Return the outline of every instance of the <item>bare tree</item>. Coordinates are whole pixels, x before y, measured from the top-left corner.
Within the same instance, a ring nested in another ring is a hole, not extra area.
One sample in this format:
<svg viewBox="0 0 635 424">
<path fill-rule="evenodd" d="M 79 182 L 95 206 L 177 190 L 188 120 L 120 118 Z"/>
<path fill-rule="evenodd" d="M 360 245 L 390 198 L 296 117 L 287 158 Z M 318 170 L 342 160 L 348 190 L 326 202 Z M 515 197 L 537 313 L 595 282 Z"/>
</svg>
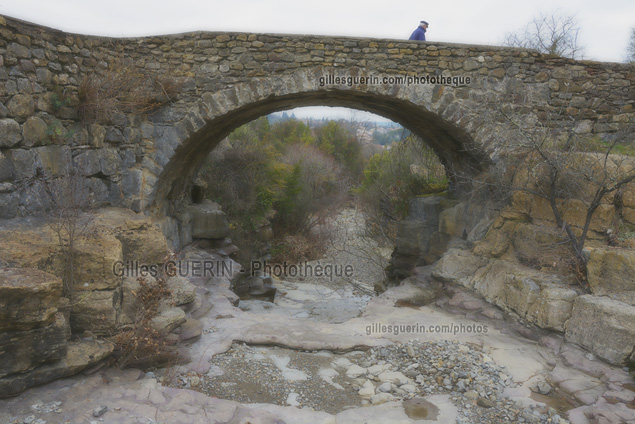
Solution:
<svg viewBox="0 0 635 424">
<path fill-rule="evenodd" d="M 50 202 L 52 220 L 49 227 L 56 233 L 62 256 L 64 295 L 74 300 L 77 277 L 77 254 L 76 249 L 78 241 L 91 231 L 92 216 L 86 213 L 94 206 L 94 200 L 86 185 L 86 178 L 76 169 L 72 165 L 68 164 L 61 175 L 57 177 L 43 180 L 46 193 Z"/>
<path fill-rule="evenodd" d="M 525 27 L 515 32 L 507 33 L 503 43 L 508 46 L 535 49 L 543 53 L 567 57 L 575 59 L 582 59 L 584 54 L 584 48 L 578 43 L 578 36 L 580 31 L 580 27 L 576 19 L 575 15 L 564 15 L 557 11 L 555 11 L 550 14 L 541 13 L 533 18 Z"/>
<path fill-rule="evenodd" d="M 635 63 L 635 28 L 634 26 L 631 30 L 630 38 L 629 42 L 627 46 L 626 57 L 626 62 L 631 63 Z"/>
<path fill-rule="evenodd" d="M 614 194 L 613 203 L 618 210 L 621 190 L 625 185 L 635 180 L 635 158 L 618 152 L 632 152 L 632 128 L 617 134 L 609 140 L 596 139 L 592 140 L 583 140 L 571 131 L 565 134 L 555 132 L 551 129 L 514 118 L 502 112 L 505 117 L 518 129 L 518 138 L 514 141 L 513 156 L 517 161 L 510 161 L 511 169 L 516 170 L 510 187 L 511 191 L 522 191 L 547 201 L 556 224 L 565 234 L 579 263 L 584 265 L 586 261 L 583 251 L 594 215 L 602 203 L 606 202 L 609 195 Z M 566 217 L 566 209 L 574 201 L 583 202 L 583 222 L 570 223 Z"/>
</svg>

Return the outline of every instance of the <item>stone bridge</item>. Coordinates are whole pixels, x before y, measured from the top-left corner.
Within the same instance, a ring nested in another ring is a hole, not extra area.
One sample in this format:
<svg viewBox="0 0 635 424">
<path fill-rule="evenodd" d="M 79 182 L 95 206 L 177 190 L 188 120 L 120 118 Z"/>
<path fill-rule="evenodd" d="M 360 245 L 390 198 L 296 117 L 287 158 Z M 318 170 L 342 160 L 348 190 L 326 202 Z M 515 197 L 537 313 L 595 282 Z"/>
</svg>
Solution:
<svg viewBox="0 0 635 424">
<path fill-rule="evenodd" d="M 119 206 L 168 217 L 176 217 L 202 162 L 211 150 L 235 128 L 265 114 L 301 106 L 343 106 L 377 113 L 405 126 L 432 146 L 448 170 L 475 173 L 495 162 L 506 143 L 515 137 L 516 128 L 498 112 L 505 111 L 528 122 L 589 137 L 610 138 L 626 132 L 635 121 L 635 68 L 631 65 L 570 60 L 521 49 L 457 44 L 321 36 L 199 32 L 177 35 L 119 39 L 70 34 L 5 17 L 0 19 L 0 218 L 31 214 L 49 207 L 46 192 L 47 180 L 63 174 L 69 165 L 82 174 L 94 200 L 101 206 Z M 127 75 L 171 84 L 175 92 L 144 109 L 108 109 L 113 98 L 126 98 L 115 83 Z M 107 118 L 93 119 L 81 114 L 92 88 L 92 110 L 98 117 L 101 107 Z M 173 226 L 178 220 L 167 218 Z"/>
</svg>

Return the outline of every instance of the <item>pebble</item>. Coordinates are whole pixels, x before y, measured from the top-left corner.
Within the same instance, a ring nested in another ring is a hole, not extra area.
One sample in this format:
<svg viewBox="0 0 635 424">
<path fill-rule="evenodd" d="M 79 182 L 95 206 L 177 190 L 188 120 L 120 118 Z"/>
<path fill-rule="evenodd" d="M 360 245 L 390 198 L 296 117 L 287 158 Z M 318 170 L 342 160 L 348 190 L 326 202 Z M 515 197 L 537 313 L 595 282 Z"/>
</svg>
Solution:
<svg viewBox="0 0 635 424">
<path fill-rule="evenodd" d="M 379 391 L 384 392 L 391 392 L 392 390 L 392 384 L 388 382 L 383 382 L 385 383 L 380 384 L 378 388 Z"/>
<path fill-rule="evenodd" d="M 388 402 L 394 400 L 394 396 L 392 394 L 388 393 L 379 393 L 377 394 L 372 396 L 371 399 L 371 404 L 376 405 Z"/>
<path fill-rule="evenodd" d="M 477 405 L 486 408 L 491 408 L 495 406 L 495 403 L 488 399 L 484 397 L 479 397 L 477 400 Z"/>
<path fill-rule="evenodd" d="M 347 369 L 346 374 L 349 378 L 356 378 L 360 376 L 364 375 L 367 373 L 367 369 L 359 366 L 360 365 L 353 364 Z"/>
<path fill-rule="evenodd" d="M 99 406 L 94 409 L 92 415 L 97 418 L 101 416 L 107 412 L 108 408 L 107 406 Z"/>
</svg>

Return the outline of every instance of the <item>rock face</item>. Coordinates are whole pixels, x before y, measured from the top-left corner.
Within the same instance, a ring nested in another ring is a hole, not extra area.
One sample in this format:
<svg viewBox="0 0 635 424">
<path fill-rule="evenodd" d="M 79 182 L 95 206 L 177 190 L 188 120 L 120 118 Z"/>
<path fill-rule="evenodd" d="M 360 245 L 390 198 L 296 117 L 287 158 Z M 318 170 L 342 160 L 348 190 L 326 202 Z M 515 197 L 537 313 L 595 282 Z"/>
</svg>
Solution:
<svg viewBox="0 0 635 424">
<path fill-rule="evenodd" d="M 512 311 L 525 320 L 540 327 L 564 332 L 564 324 L 571 315 L 574 300 L 577 296 L 577 292 L 566 287 L 556 276 L 547 274 L 522 266 L 517 263 L 496 259 L 488 260 L 461 249 L 450 249 L 442 259 L 433 267 L 432 275 L 442 281 L 455 283 L 475 290 L 487 300 L 505 310 Z"/>
<path fill-rule="evenodd" d="M 101 361 L 112 353 L 113 347 L 110 343 L 91 341 L 83 341 L 81 342 L 73 342 L 68 344 L 66 355 L 59 361 L 41 366 L 28 373 L 20 373 L 0 379 L 0 398 L 14 395 L 28 388 L 61 378 L 75 374 Z"/>
<path fill-rule="evenodd" d="M 111 336 L 117 333 L 123 324 L 134 324 L 140 301 L 134 294 L 136 279 L 134 267 L 126 267 L 125 263 L 143 265 L 162 264 L 169 253 L 166 240 L 159 228 L 151 219 L 128 210 L 113 209 L 97 211 L 81 217 L 82 222 L 88 223 L 87 230 L 77 237 L 73 256 L 76 282 L 71 293 L 64 290 L 68 257 L 64 254 L 52 221 L 37 218 L 19 219 L 2 222 L 0 233 L 0 397 L 11 395 L 31 386 L 72 374 L 99 361 L 114 350 L 110 342 L 70 344 L 71 333 L 81 335 L 86 332 L 92 336 Z M 174 299 L 165 302 L 152 326 L 162 333 L 170 332 L 186 321 L 185 312 L 173 305 L 187 305 L 196 299 L 196 290 L 187 279 L 177 277 L 167 280 Z M 61 295 L 72 296 L 72 302 Z"/>
<path fill-rule="evenodd" d="M 579 296 L 575 301 L 571 318 L 566 324 L 565 336 L 567 341 L 577 343 L 590 350 L 605 360 L 613 364 L 625 365 L 635 348 L 635 307 L 606 297 L 600 297 L 589 295 Z"/>
<path fill-rule="evenodd" d="M 57 313 L 55 321 L 49 325 L 25 331 L 10 331 L 0 333 L 0 382 L 5 376 L 28 371 L 41 364 L 56 362 L 64 358 L 67 352 L 67 345 L 70 334 L 69 325 L 63 313 Z"/>
<path fill-rule="evenodd" d="M 588 282 L 594 294 L 614 297 L 629 303 L 635 306 L 635 250 L 627 249 L 605 248 L 591 249 L 589 260 L 587 264 L 588 278 Z"/>
<path fill-rule="evenodd" d="M 50 325 L 55 319 L 62 291 L 62 281 L 58 277 L 36 269 L 28 268 L 0 268 L 0 331 L 21 331 Z"/>
<path fill-rule="evenodd" d="M 400 280 L 409 276 L 415 266 L 420 265 L 432 264 L 441 258 L 448 249 L 457 246 L 465 247 L 470 243 L 482 237 L 492 223 L 487 212 L 481 205 L 461 203 L 443 196 L 426 196 L 411 199 L 408 218 L 399 223 L 397 238 L 391 261 L 390 277 L 396 280 Z"/>
</svg>

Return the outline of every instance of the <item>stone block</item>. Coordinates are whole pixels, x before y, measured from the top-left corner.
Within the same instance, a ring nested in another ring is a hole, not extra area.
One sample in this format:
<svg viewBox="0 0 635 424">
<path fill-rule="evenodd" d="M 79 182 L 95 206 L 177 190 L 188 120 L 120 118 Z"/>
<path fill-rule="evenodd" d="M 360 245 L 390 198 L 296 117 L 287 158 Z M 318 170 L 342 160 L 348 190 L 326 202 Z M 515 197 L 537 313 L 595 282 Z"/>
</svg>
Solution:
<svg viewBox="0 0 635 424">
<path fill-rule="evenodd" d="M 573 306 L 572 316 L 565 324 L 565 337 L 566 341 L 578 344 L 590 350 L 595 354 L 610 363 L 616 365 L 625 365 L 635 347 L 635 306 L 605 297 L 590 295 L 585 295 L 577 297 Z"/>
<path fill-rule="evenodd" d="M 570 289 L 555 276 L 528 268 L 513 262 L 501 260 L 492 260 L 488 265 L 478 270 L 473 279 L 473 286 L 475 290 L 490 302 L 506 310 L 515 312 L 523 319 L 542 328 L 552 329 L 558 331 L 563 331 L 565 322 L 570 317 L 573 302 L 577 295 L 575 291 Z"/>
<path fill-rule="evenodd" d="M 14 146 L 22 140 L 22 134 L 20 126 L 15 120 L 6 118 L 4 119 L 0 119 L 0 148 L 8 148 Z"/>
<path fill-rule="evenodd" d="M 23 139 L 22 144 L 26 146 L 40 145 L 46 143 L 49 139 L 47 131 L 48 127 L 45 121 L 40 118 L 36 116 L 30 116 L 23 125 L 22 131 Z"/>
</svg>

